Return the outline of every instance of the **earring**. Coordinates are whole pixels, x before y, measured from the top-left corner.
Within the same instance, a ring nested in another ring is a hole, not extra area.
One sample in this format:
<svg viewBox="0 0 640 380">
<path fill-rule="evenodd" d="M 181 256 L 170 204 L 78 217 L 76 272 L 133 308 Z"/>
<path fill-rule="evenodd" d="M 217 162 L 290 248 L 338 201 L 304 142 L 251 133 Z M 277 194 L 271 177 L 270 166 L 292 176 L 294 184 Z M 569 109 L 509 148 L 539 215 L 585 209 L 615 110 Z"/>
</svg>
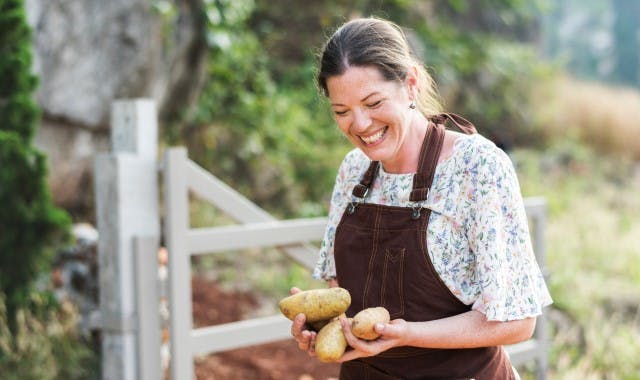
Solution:
<svg viewBox="0 0 640 380">
<path fill-rule="evenodd" d="M 416 109 L 416 104 L 415 99 L 414 102 L 413 100 L 409 106 L 410 109 Z"/>
</svg>

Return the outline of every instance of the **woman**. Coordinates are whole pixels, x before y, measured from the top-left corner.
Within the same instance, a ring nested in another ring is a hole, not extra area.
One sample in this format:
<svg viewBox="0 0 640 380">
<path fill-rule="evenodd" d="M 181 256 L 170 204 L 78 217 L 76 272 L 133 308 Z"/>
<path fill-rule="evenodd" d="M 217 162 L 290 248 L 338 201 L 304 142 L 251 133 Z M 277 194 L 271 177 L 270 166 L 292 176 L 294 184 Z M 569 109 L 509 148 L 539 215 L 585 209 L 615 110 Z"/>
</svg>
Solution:
<svg viewBox="0 0 640 380">
<path fill-rule="evenodd" d="M 339 169 L 332 197 L 328 224 L 314 276 L 350 290 L 352 301 L 347 317 L 369 307 L 384 306 L 390 311 L 392 322 L 375 326 L 381 337 L 373 342 L 354 338 L 346 319 L 342 320 L 343 331 L 351 348 L 341 359 L 340 379 L 516 379 L 517 375 L 501 346 L 529 339 L 534 331 L 536 317 L 551 299 L 532 251 L 524 208 L 513 166 L 504 152 L 475 132 L 473 125 L 459 116 L 442 113 L 433 82 L 424 68 L 412 55 L 405 36 L 397 25 L 383 20 L 368 18 L 350 21 L 337 30 L 324 47 L 317 82 L 330 102 L 338 127 L 355 147 L 345 158 Z M 293 322 L 292 333 L 300 348 L 314 355 L 315 332 L 306 329 L 304 314 L 299 314 Z M 465 134 L 444 129 L 446 119 L 457 125 Z"/>
</svg>

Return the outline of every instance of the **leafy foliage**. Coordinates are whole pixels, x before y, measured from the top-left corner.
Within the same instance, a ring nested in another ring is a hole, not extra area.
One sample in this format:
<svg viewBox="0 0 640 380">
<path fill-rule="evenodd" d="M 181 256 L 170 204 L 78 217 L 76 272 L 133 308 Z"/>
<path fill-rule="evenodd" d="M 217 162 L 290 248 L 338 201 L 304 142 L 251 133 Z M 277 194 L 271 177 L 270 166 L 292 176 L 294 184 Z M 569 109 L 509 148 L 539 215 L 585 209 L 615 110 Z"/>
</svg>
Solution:
<svg viewBox="0 0 640 380">
<path fill-rule="evenodd" d="M 29 308 L 19 308 L 15 313 L 15 327 L 12 332 L 8 327 L 8 312 L 6 307 L 4 294 L 0 293 L 0 372 L 4 380 L 88 379 L 92 373 L 96 374 L 97 361 L 90 348 L 78 337 L 76 329 L 78 314 L 70 304 L 64 304 L 62 308 L 55 309 L 49 306 L 51 301 L 42 294 L 32 293 L 29 298 Z"/>
<path fill-rule="evenodd" d="M 185 116 L 180 126 L 169 128 L 168 136 L 175 136 L 189 147 L 191 158 L 262 206 L 281 216 L 325 214 L 336 170 L 349 145 L 337 130 L 325 102 L 319 96 L 314 83 L 314 74 L 317 54 L 327 34 L 348 15 L 375 15 L 388 18 L 406 27 L 416 50 L 431 68 L 449 104 L 449 110 L 463 114 L 474 120 L 483 133 L 505 144 L 536 140 L 527 105 L 528 83 L 543 71 L 538 67 L 532 50 L 516 41 L 506 41 L 496 33 L 512 30 L 517 39 L 526 39 L 535 29 L 536 6 L 522 1 L 482 1 L 477 4 L 455 1 L 418 2 L 402 0 L 384 2 L 364 0 L 350 2 L 326 0 L 312 2 L 247 0 L 231 1 L 204 1 L 209 27 L 209 74 L 196 107 Z"/>
<path fill-rule="evenodd" d="M 0 4 L 0 58 L 0 108 L 0 129 L 5 130 L 10 130 L 17 134 L 23 141 L 29 142 L 34 134 L 35 126 L 39 116 L 38 108 L 30 97 L 37 84 L 37 79 L 30 72 L 32 62 L 30 48 L 30 31 L 27 25 L 22 0 L 3 0 Z"/>
<path fill-rule="evenodd" d="M 244 8 L 240 2 L 217 2 L 208 12 L 211 26 L 209 78 L 202 92 L 198 106 L 188 118 L 181 133 L 190 150 L 190 154 L 196 161 L 264 207 L 270 208 L 276 215 L 285 216 L 295 214 L 319 214 L 324 210 L 305 200 L 327 197 L 326 190 L 335 177 L 334 170 L 347 146 L 335 127 L 326 108 L 319 101 L 311 80 L 306 87 L 291 87 L 277 85 L 270 69 L 270 57 L 264 53 L 263 46 L 254 33 L 245 26 L 249 13 L 243 13 L 232 7 Z M 288 72 L 290 77 L 303 76 L 312 77 L 312 65 L 308 63 Z M 223 16 L 231 12 L 235 17 Z"/>
<path fill-rule="evenodd" d="M 31 73 L 30 32 L 27 26 L 22 1 L 3 0 L 0 4 L 0 201 L 0 232 L 0 287 L 6 294 L 6 303 L 9 326 L 16 327 L 15 314 L 19 307 L 28 304 L 29 295 L 36 279 L 47 268 L 52 248 L 66 237 L 69 221 L 67 214 L 53 206 L 46 182 L 47 169 L 44 155 L 31 147 L 31 140 L 38 122 L 39 111 L 31 97 L 38 81 Z"/>
</svg>

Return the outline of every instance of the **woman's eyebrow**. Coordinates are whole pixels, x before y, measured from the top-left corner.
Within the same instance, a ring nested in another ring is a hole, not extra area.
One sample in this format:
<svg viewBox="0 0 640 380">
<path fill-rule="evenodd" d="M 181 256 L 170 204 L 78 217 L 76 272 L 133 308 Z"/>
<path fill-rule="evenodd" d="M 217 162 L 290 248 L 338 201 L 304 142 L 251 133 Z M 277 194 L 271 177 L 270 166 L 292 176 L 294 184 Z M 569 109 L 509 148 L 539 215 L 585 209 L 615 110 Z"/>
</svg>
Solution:
<svg viewBox="0 0 640 380">
<path fill-rule="evenodd" d="M 369 98 L 374 95 L 376 95 L 380 93 L 376 91 L 374 91 L 363 98 L 362 97 L 361 102 L 364 102 Z M 344 106 L 343 104 L 339 103 L 331 103 L 332 106 Z"/>
<path fill-rule="evenodd" d="M 375 91 L 371 93 L 362 99 L 361 98 L 361 102 L 365 102 L 368 98 L 374 95 L 379 94 L 377 93 L 379 92 Z"/>
</svg>

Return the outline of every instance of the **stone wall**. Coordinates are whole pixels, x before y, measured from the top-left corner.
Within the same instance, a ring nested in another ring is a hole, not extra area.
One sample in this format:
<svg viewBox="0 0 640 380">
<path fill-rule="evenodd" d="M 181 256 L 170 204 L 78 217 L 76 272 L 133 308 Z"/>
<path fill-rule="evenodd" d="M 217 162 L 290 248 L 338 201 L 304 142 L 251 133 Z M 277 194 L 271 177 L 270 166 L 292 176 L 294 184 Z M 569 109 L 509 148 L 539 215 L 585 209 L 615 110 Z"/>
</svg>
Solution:
<svg viewBox="0 0 640 380">
<path fill-rule="evenodd" d="M 33 30 L 34 44 L 34 70 L 40 81 L 36 97 L 43 111 L 42 123 L 35 138 L 35 145 L 47 154 L 49 161 L 49 180 L 56 204 L 66 208 L 79 218 L 93 218 L 93 159 L 96 152 L 108 150 L 109 122 L 111 104 L 114 99 L 143 97 L 154 99 L 163 118 L 171 117 L 192 102 L 197 94 L 204 70 L 206 46 L 203 20 L 199 16 L 202 6 L 200 0 L 53 0 L 26 0 L 28 19 Z M 174 12 L 162 13 L 154 6 L 160 3 L 171 6 Z"/>
</svg>

